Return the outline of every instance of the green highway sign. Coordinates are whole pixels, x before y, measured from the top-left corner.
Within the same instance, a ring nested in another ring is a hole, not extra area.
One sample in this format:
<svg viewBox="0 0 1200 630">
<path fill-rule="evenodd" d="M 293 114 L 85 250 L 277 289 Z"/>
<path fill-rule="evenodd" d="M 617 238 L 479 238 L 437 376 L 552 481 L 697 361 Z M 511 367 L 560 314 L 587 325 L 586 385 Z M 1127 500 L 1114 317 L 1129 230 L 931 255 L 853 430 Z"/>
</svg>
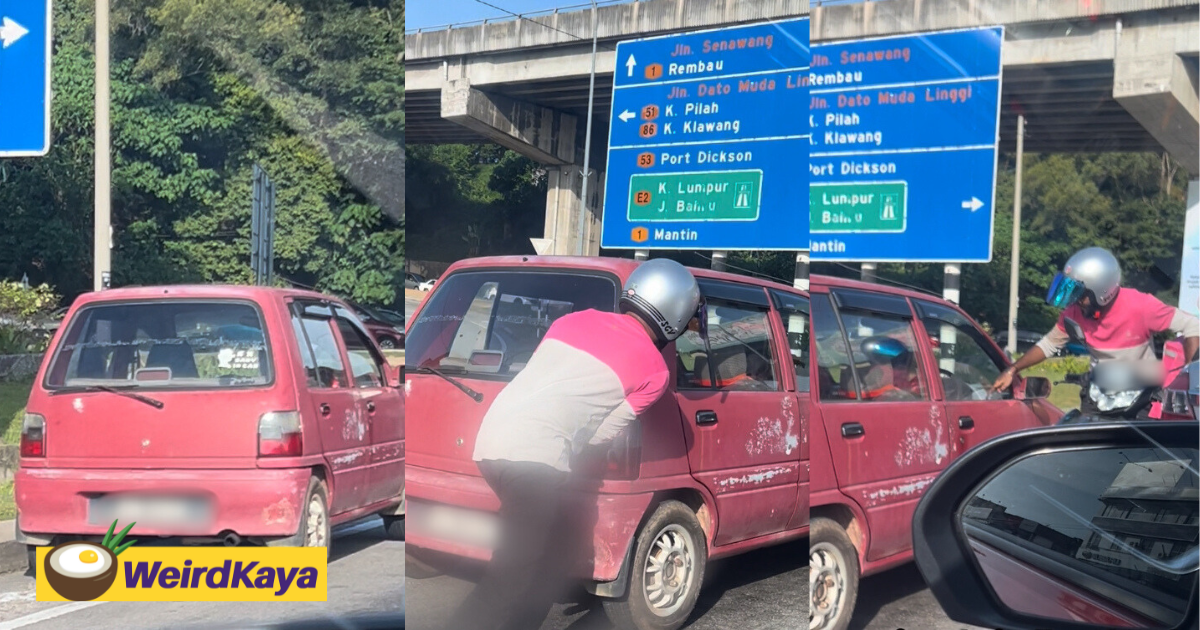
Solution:
<svg viewBox="0 0 1200 630">
<path fill-rule="evenodd" d="M 903 233 L 907 224 L 907 182 L 841 183 L 813 183 L 809 185 L 810 207 L 810 233 Z"/>
<path fill-rule="evenodd" d="M 631 176 L 627 219 L 631 222 L 685 221 L 755 221 L 759 218 L 763 172 L 759 170 L 734 170 L 685 173 L 637 174 Z"/>
</svg>

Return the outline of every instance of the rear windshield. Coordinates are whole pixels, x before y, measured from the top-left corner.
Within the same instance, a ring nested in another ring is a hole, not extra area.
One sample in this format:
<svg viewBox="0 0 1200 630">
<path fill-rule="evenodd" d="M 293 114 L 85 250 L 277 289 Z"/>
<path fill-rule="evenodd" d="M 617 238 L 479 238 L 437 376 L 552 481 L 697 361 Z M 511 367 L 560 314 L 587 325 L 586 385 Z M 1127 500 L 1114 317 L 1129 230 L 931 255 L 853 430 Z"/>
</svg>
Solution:
<svg viewBox="0 0 1200 630">
<path fill-rule="evenodd" d="M 134 386 L 161 389 L 211 389 L 265 385 L 272 381 L 271 363 L 261 315 L 251 303 L 168 300 L 149 303 L 117 303 L 84 307 L 74 317 L 57 349 L 46 382 L 48 388 L 63 388 L 97 386 Z"/>
<path fill-rule="evenodd" d="M 522 370 L 552 322 L 568 313 L 591 309 L 607 312 L 615 311 L 618 286 L 614 277 L 562 272 L 520 272 L 484 271 L 456 273 L 440 282 L 409 331 L 407 364 L 411 368 L 429 367 L 445 371 L 507 377 Z"/>
</svg>

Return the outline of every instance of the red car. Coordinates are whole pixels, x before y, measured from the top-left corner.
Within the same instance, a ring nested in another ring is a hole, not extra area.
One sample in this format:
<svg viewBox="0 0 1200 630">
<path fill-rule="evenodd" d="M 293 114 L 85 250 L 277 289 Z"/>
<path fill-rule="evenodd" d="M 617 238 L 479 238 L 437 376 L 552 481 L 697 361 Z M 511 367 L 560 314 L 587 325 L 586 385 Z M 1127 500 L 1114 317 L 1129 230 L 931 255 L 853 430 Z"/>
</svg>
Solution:
<svg viewBox="0 0 1200 630">
<path fill-rule="evenodd" d="M 581 545 L 575 571 L 625 628 L 678 629 L 693 611 L 708 560 L 801 538 L 809 534 L 811 478 L 815 542 L 848 542 L 839 570 L 851 589 L 857 585 L 859 560 L 885 553 L 884 563 L 911 559 L 911 510 L 924 484 L 961 451 L 995 434 L 1047 422 L 1058 413 L 1050 406 L 1021 399 L 987 400 L 985 388 L 1007 364 L 1003 353 L 958 309 L 939 299 L 856 282 L 814 276 L 811 296 L 792 287 L 742 276 L 694 269 L 708 307 L 708 339 L 690 331 L 663 351 L 672 372 L 673 389 L 611 446 L 605 458 L 576 464 L 589 478 L 578 513 L 590 544 Z M 621 285 L 638 263 L 624 259 L 568 257 L 503 257 L 461 261 L 450 268 L 416 312 L 408 332 L 407 407 L 416 445 L 407 462 L 411 520 L 408 547 L 479 560 L 490 558 L 497 501 L 472 460 L 475 436 L 490 402 L 532 354 L 549 325 L 560 315 L 584 309 L 614 311 Z M 860 346 L 868 340 L 871 348 L 897 348 L 907 341 L 915 344 L 908 354 L 864 356 Z M 949 423 L 949 415 L 978 418 L 977 427 Z M 933 337 L 944 343 L 941 369 L 929 343 Z M 939 323 L 944 320 L 961 333 L 957 347 Z M 834 569 L 826 561 L 812 572 L 824 581 Z M 833 538 L 831 527 L 847 527 L 856 538 Z M 902 398 L 914 384 L 923 393 L 916 401 Z M 814 590 L 814 604 L 829 592 L 823 585 Z M 856 377 L 861 369 L 865 383 L 860 401 Z M 842 324 L 855 346 L 848 352 Z"/>
<path fill-rule="evenodd" d="M 112 290 L 80 296 L 57 332 L 34 385 L 25 414 L 15 486 L 18 540 L 32 546 L 103 535 L 113 520 L 136 523 L 131 536 L 177 538 L 183 543 L 248 542 L 272 545 L 329 546 L 331 526 L 372 514 L 383 514 L 391 533 L 403 535 L 404 411 L 398 371 L 387 363 L 359 320 L 342 301 L 305 291 L 229 286 L 174 286 Z"/>
</svg>

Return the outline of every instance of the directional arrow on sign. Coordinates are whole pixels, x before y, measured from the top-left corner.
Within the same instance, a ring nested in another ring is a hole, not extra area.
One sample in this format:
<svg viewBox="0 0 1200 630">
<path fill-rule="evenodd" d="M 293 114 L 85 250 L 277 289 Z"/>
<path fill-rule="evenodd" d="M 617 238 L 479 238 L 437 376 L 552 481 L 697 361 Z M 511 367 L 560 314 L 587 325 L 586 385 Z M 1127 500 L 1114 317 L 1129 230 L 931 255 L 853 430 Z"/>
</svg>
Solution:
<svg viewBox="0 0 1200 630">
<path fill-rule="evenodd" d="M 618 117 L 622 122 L 627 122 L 631 119 L 637 115 L 635 113 L 628 110 L 624 110 Z"/>
<path fill-rule="evenodd" d="M 4 17 L 0 26 L 0 39 L 3 43 L 3 48 L 7 48 L 29 33 L 28 29 L 18 23 L 7 17 Z"/>
<path fill-rule="evenodd" d="M 981 208 L 984 204 L 982 201 L 975 197 L 972 197 L 972 199 L 967 201 L 962 201 L 962 209 L 968 209 L 974 212 Z"/>
<path fill-rule="evenodd" d="M 626 65 L 628 72 L 627 76 L 632 77 L 634 73 L 634 69 L 637 64 L 635 57 L 632 55 L 630 55 L 625 65 Z"/>
</svg>

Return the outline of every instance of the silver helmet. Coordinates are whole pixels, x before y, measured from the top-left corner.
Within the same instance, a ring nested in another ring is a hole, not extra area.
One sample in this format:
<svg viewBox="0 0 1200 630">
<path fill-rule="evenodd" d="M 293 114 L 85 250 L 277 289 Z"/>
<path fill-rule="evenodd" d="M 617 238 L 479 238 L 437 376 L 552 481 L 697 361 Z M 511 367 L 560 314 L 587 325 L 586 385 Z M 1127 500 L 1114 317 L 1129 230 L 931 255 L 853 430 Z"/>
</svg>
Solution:
<svg viewBox="0 0 1200 630">
<path fill-rule="evenodd" d="M 693 276 L 683 265 L 668 259 L 655 259 L 644 262 L 632 272 L 624 284 L 620 299 L 621 312 L 633 312 L 646 322 L 655 332 L 659 344 L 672 341 L 682 335 L 692 318 L 696 316 L 701 298 L 698 284 Z"/>
<path fill-rule="evenodd" d="M 1120 264 L 1112 253 L 1101 247 L 1091 247 L 1079 251 L 1070 258 L 1053 284 L 1050 297 L 1054 298 L 1052 305 L 1065 306 L 1087 295 L 1092 303 L 1093 308 L 1102 309 L 1111 304 L 1119 292 L 1122 279 Z"/>
</svg>

